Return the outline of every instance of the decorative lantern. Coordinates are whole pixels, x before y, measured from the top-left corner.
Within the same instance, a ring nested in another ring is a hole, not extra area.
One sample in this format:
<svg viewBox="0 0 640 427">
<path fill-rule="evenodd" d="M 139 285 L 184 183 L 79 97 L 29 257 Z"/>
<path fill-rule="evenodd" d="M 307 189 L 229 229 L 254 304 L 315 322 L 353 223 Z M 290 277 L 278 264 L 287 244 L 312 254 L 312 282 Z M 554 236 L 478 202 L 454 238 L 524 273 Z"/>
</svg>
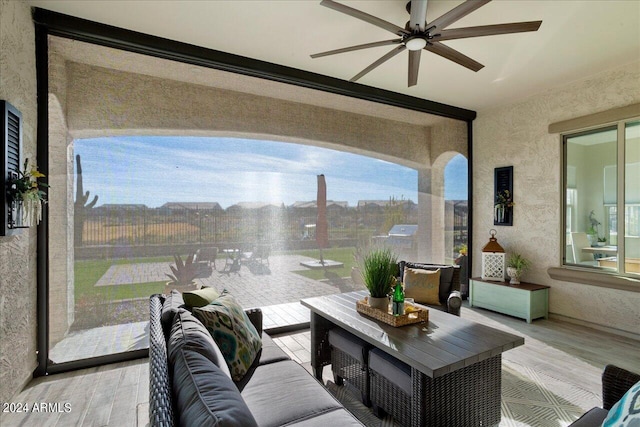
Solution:
<svg viewBox="0 0 640 427">
<path fill-rule="evenodd" d="M 490 232 L 491 236 L 488 243 L 482 248 L 482 279 L 492 281 L 504 281 L 505 275 L 505 257 L 506 255 L 504 249 L 499 245 L 495 236 L 497 232 L 495 229 L 491 229 Z"/>
</svg>

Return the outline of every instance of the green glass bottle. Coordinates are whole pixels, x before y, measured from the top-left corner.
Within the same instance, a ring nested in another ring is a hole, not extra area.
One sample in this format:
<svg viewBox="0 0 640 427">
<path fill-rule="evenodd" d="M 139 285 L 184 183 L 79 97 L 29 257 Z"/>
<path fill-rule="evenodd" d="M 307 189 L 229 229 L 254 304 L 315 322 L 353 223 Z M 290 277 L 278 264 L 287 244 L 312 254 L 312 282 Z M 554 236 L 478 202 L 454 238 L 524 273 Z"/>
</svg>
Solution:
<svg viewBox="0 0 640 427">
<path fill-rule="evenodd" d="M 393 295 L 392 302 L 392 311 L 394 316 L 396 316 L 404 314 L 404 292 L 402 283 L 399 279 L 396 283 Z"/>
</svg>

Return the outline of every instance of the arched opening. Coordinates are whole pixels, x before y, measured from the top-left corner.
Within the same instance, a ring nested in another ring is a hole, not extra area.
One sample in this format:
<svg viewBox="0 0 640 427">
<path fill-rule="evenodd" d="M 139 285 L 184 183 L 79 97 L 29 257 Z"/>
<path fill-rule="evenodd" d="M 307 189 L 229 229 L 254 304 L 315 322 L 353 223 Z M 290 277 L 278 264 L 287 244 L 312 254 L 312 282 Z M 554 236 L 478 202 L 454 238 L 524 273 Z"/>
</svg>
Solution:
<svg viewBox="0 0 640 427">
<path fill-rule="evenodd" d="M 49 311 L 51 324 L 49 360 L 58 363 L 145 348 L 149 295 L 176 287 L 177 271 L 184 269 L 190 284 L 230 290 L 243 306 L 262 306 L 269 327 L 268 307 L 289 303 L 298 308 L 300 298 L 363 289 L 357 275 L 351 275 L 356 253 L 372 244 L 389 244 L 401 259 L 432 263 L 453 262 L 452 248 L 446 253 L 444 167 L 453 154 L 466 149 L 466 123 L 421 113 L 416 115 L 351 106 L 359 112 L 347 111 L 335 100 L 333 108 L 264 96 L 220 88 L 220 79 L 201 80 L 205 73 L 218 73 L 175 64 L 139 56 L 126 67 L 112 66 L 122 52 L 109 52 L 110 64 L 76 61 L 81 44 L 53 39 L 50 75 L 54 110 L 62 119 L 54 121 L 49 133 L 51 180 L 57 184 L 50 202 L 51 244 L 60 250 L 51 252 L 50 302 L 67 303 Z M 317 212 L 317 175 L 326 177 L 329 244 L 320 254 L 315 239 Z M 300 264 L 318 258 L 336 261 L 336 267 L 315 269 Z M 294 323 L 308 323 L 308 312 L 291 316 Z M 401 235 L 392 231 L 396 226 L 412 232 Z M 185 76 L 200 79 L 196 85 Z"/>
</svg>

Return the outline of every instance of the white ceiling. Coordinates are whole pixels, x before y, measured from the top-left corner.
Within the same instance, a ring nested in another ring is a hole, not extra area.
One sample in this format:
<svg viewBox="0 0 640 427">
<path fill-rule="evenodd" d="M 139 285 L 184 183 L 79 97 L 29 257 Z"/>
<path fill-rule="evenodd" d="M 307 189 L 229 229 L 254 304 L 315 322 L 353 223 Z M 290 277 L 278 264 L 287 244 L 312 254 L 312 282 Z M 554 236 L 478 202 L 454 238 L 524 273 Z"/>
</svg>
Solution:
<svg viewBox="0 0 640 427">
<path fill-rule="evenodd" d="M 543 91 L 628 63 L 640 60 L 640 0 L 586 0 L 495 0 L 453 24 L 450 28 L 523 21 L 542 20 L 541 28 L 535 32 L 466 39 L 443 42 L 486 66 L 477 73 L 426 51 L 422 54 L 418 86 L 407 88 L 407 54 L 400 54 L 362 78 L 358 83 L 478 111 L 489 107 L 510 103 Z M 390 47 L 380 47 L 315 59 L 310 58 L 310 54 L 353 45 L 394 38 L 392 33 L 319 5 L 319 0 L 219 0 L 215 1 L 85 0 L 28 0 L 31 5 L 144 33 L 348 80 L 388 51 Z M 344 3 L 403 27 L 409 16 L 405 10 L 406 0 L 363 0 Z M 428 0 L 427 20 L 431 21 L 461 3 L 461 1 Z"/>
</svg>

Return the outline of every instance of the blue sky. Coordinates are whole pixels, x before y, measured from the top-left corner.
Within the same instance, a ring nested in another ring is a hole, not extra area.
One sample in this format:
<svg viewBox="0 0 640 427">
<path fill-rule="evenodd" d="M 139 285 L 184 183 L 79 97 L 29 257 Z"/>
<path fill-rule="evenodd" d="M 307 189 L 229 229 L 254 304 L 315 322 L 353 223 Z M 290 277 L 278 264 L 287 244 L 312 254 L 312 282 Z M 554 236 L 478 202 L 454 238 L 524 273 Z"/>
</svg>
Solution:
<svg viewBox="0 0 640 427">
<path fill-rule="evenodd" d="M 417 171 L 378 159 L 322 148 L 288 143 L 231 138 L 126 136 L 75 140 L 74 151 L 82 157 L 84 190 L 99 196 L 98 204 L 127 203 L 145 204 L 149 207 L 158 207 L 167 202 L 218 202 L 224 208 L 239 202 L 255 201 L 291 204 L 296 201 L 316 200 L 316 175 L 325 174 L 327 185 L 327 199 L 347 202 L 354 207 L 358 200 L 386 200 L 392 197 L 417 201 Z M 445 199 L 466 199 L 467 160 L 459 154 L 448 164 L 445 173 Z"/>
</svg>

